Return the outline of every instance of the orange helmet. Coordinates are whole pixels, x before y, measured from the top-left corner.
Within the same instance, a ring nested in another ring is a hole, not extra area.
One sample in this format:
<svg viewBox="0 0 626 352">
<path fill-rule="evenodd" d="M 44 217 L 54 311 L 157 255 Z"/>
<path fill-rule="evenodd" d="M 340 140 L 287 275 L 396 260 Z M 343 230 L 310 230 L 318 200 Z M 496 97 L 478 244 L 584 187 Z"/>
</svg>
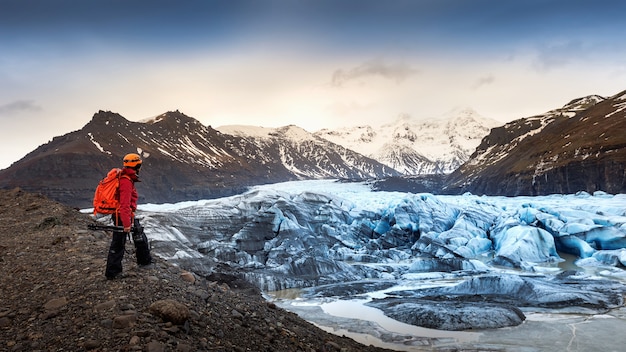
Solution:
<svg viewBox="0 0 626 352">
<path fill-rule="evenodd" d="M 123 161 L 123 167 L 127 167 L 135 168 L 143 163 L 142 162 L 140 155 L 134 153 L 130 153 L 126 155 L 125 154 Z"/>
</svg>

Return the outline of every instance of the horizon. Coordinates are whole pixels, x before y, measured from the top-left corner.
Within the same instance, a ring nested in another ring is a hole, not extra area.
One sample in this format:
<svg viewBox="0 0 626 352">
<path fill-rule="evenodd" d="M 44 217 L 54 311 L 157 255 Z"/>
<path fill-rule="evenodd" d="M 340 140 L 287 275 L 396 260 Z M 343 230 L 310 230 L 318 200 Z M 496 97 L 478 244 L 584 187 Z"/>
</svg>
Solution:
<svg viewBox="0 0 626 352">
<path fill-rule="evenodd" d="M 1 0 L 0 5 L 0 117 L 2 123 L 0 169 L 4 169 L 53 138 L 82 128 L 98 110 L 117 112 L 130 121 L 141 121 L 176 109 L 208 126 L 241 125 L 275 128 L 292 124 L 309 131 L 364 125 L 382 125 L 405 113 L 417 120 L 439 118 L 457 107 L 471 107 L 481 116 L 504 123 L 562 107 L 570 100 L 596 94 L 607 98 L 624 90 L 620 83 L 626 80 L 626 22 L 621 19 L 626 2 L 602 0 L 591 5 L 586 1 L 542 0 L 502 2 L 497 0 L 383 1 L 368 0 L 279 2 L 242 0 L 228 1 L 188 1 L 173 3 L 163 0 L 126 2 L 119 0 L 79 4 L 70 0 Z"/>
</svg>

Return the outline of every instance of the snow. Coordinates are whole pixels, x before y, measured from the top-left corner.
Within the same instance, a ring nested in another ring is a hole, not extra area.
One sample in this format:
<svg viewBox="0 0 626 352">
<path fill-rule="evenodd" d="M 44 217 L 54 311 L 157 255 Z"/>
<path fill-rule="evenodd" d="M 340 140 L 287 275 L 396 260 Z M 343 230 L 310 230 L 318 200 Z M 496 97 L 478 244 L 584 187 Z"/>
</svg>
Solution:
<svg viewBox="0 0 626 352">
<path fill-rule="evenodd" d="M 615 110 L 612 112 L 606 115 L 605 118 L 611 117 L 612 115 L 617 114 L 624 111 L 626 108 L 626 102 L 621 102 L 614 105 Z M 624 100 L 624 96 L 623 96 L 619 98 L 621 99 L 619 100 Z"/>
<path fill-rule="evenodd" d="M 374 159 L 401 172 L 409 174 L 438 173 L 442 172 L 449 173 L 466 160 L 492 128 L 501 124 L 497 121 L 480 116 L 477 112 L 470 108 L 460 108 L 451 111 L 440 117 L 429 119 L 417 119 L 403 113 L 393 121 L 379 126 L 359 126 L 333 130 L 318 130 L 315 135 Z M 411 159 L 417 159 L 416 164 L 405 162 Z M 395 156 L 401 152 L 406 156 L 400 158 Z"/>
<path fill-rule="evenodd" d="M 219 132 L 226 134 L 242 137 L 248 137 L 266 139 L 271 139 L 278 135 L 293 141 L 297 142 L 314 139 L 311 133 L 301 128 L 294 125 L 290 125 L 278 128 L 270 128 L 254 126 L 238 125 L 227 125 L 216 128 Z"/>
<path fill-rule="evenodd" d="M 270 128 L 254 126 L 242 125 L 227 125 L 216 128 L 219 132 L 240 137 L 268 138 L 270 137 L 271 133 L 275 132 L 276 128 Z"/>
<path fill-rule="evenodd" d="M 100 151 L 101 152 L 108 154 L 112 154 L 110 153 L 112 152 L 104 150 L 104 148 L 96 141 L 95 141 L 93 136 L 92 133 L 88 133 L 89 137 L 91 141 Z"/>
</svg>

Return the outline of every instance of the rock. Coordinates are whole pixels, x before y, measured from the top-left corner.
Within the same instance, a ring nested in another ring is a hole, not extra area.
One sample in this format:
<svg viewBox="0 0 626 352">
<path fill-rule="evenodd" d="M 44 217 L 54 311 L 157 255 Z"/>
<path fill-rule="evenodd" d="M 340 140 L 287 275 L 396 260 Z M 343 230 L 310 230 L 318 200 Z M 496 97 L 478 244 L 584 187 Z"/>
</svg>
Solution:
<svg viewBox="0 0 626 352">
<path fill-rule="evenodd" d="M 148 330 L 137 330 L 139 331 L 135 331 L 136 335 L 140 337 L 146 337 L 150 336 L 150 331 Z"/>
<path fill-rule="evenodd" d="M 93 308 L 97 311 L 107 310 L 112 308 L 114 307 L 116 303 L 115 300 L 111 300 L 104 302 L 97 305 Z"/>
<path fill-rule="evenodd" d="M 162 330 L 172 335 L 177 333 L 181 330 L 176 326 L 172 326 L 170 327 L 166 327 L 162 328 Z"/>
<path fill-rule="evenodd" d="M 97 348 L 101 345 L 100 344 L 98 341 L 94 340 L 86 340 L 83 345 L 83 347 L 87 350 L 92 350 Z"/>
<path fill-rule="evenodd" d="M 51 311 L 47 311 L 43 313 L 39 316 L 39 319 L 43 320 L 47 320 L 48 319 L 53 318 L 59 315 L 59 311 L 58 310 L 55 310 Z"/>
<path fill-rule="evenodd" d="M 125 329 L 133 326 L 135 323 L 137 319 L 136 315 L 120 315 L 122 316 L 117 316 L 113 319 L 112 328 L 117 329 Z"/>
<path fill-rule="evenodd" d="M 181 272 L 181 277 L 184 281 L 194 284 L 196 280 L 195 276 L 192 273 L 185 271 L 182 274 Z"/>
<path fill-rule="evenodd" d="M 340 351 L 341 349 L 341 347 L 336 343 L 332 341 L 327 341 L 325 344 L 325 345 L 329 351 Z"/>
<path fill-rule="evenodd" d="M 176 349 L 177 352 L 190 352 L 192 351 L 192 347 L 189 345 L 183 343 L 179 343 Z"/>
<path fill-rule="evenodd" d="M 140 342 L 140 337 L 136 335 L 132 336 L 129 342 L 129 345 L 134 346 L 134 345 L 138 345 Z"/>
<path fill-rule="evenodd" d="M 62 298 L 58 298 L 50 300 L 45 304 L 44 305 L 44 309 L 48 311 L 57 310 L 64 306 L 68 303 L 66 297 L 60 297 Z"/>
<path fill-rule="evenodd" d="M 462 302 L 425 300 L 410 300 L 394 298 L 390 298 L 372 302 L 368 305 L 379 308 L 388 316 L 396 320 L 412 325 L 441 330 L 457 331 L 471 329 L 486 329 L 499 328 L 520 325 L 526 318 L 521 310 L 511 305 L 497 304 L 491 304 L 479 302 L 466 303 Z"/>
<path fill-rule="evenodd" d="M 190 292 L 194 293 L 193 294 L 203 299 L 203 300 L 207 300 L 209 297 L 209 292 L 204 289 L 197 289 Z"/>
<path fill-rule="evenodd" d="M 183 324 L 190 316 L 190 312 L 188 308 L 183 304 L 177 301 L 170 299 L 156 301 L 150 305 L 150 311 L 161 318 L 165 321 L 171 322 L 175 324 Z"/>
<path fill-rule="evenodd" d="M 231 312 L 233 318 L 235 318 L 239 320 L 242 320 L 244 316 L 243 315 L 242 313 L 241 313 L 235 309 L 234 308 Z"/>
<path fill-rule="evenodd" d="M 113 323 L 113 320 L 111 319 L 104 319 L 100 321 L 100 325 L 105 328 L 111 328 Z"/>
<path fill-rule="evenodd" d="M 164 352 L 165 350 L 165 345 L 160 342 L 156 341 L 151 341 L 151 342 L 147 344 L 147 352 Z"/>
</svg>

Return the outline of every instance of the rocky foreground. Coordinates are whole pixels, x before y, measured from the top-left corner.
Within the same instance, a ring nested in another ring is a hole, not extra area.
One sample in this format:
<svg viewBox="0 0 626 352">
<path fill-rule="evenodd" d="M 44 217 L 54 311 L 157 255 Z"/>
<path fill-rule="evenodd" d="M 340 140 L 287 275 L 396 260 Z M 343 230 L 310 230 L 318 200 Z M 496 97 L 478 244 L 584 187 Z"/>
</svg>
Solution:
<svg viewBox="0 0 626 352">
<path fill-rule="evenodd" d="M 87 230 L 87 225 L 93 221 L 89 216 L 40 196 L 17 190 L 0 190 L 0 351 L 195 351 L 384 351 L 379 348 L 362 345 L 350 339 L 330 334 L 263 299 L 257 289 L 228 275 L 214 275 L 205 279 L 159 259 L 151 269 L 140 269 L 134 262 L 133 246 L 128 244 L 124 263 L 125 279 L 109 281 L 104 278 L 104 269 L 109 240 L 108 233 Z"/>
</svg>

